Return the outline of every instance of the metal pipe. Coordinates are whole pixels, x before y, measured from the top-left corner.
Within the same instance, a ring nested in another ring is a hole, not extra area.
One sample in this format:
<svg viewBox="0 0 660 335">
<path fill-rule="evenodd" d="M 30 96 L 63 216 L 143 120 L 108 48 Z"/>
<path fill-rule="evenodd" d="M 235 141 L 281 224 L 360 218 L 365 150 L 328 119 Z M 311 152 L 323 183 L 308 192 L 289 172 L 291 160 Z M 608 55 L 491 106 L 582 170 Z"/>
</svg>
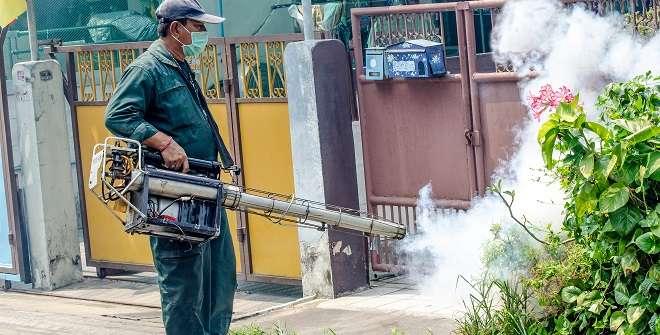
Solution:
<svg viewBox="0 0 660 335">
<path fill-rule="evenodd" d="M 224 17 L 223 2 L 223 0 L 218 0 L 218 15 L 222 17 Z M 224 23 L 220 23 L 218 26 L 218 32 L 220 37 L 225 37 Z"/>
<path fill-rule="evenodd" d="M 288 201 L 252 194 L 244 191 L 237 186 L 229 184 L 222 184 L 224 196 L 222 203 L 225 208 L 238 211 L 261 211 L 267 216 L 271 216 L 276 219 L 283 217 L 298 220 L 302 222 L 308 221 L 319 222 L 338 227 L 391 238 L 402 239 L 406 234 L 406 229 L 403 225 L 377 218 L 363 217 L 339 210 L 328 209 L 302 199 L 292 199 Z M 164 179 L 150 176 L 148 186 L 150 194 L 166 197 L 177 198 L 190 195 L 207 200 L 215 200 L 218 192 L 217 188 Z M 144 188 L 144 178 L 140 175 L 129 188 L 129 191 L 136 191 Z"/>
<path fill-rule="evenodd" d="M 303 29 L 305 40 L 314 40 L 313 15 L 311 1 L 312 0 L 302 0 L 303 12 Z"/>
<path fill-rule="evenodd" d="M 474 10 L 467 9 L 463 11 L 465 25 L 468 67 L 468 77 L 471 81 L 474 73 L 478 72 L 476 60 L 477 56 L 476 49 L 474 15 Z M 480 98 L 480 93 L 478 84 L 470 82 L 469 88 L 470 96 L 472 132 L 481 133 L 482 129 L 481 125 Z M 484 195 L 486 190 L 487 183 L 485 162 L 483 145 L 474 145 L 475 156 L 476 178 L 476 184 L 479 195 Z"/>
<path fill-rule="evenodd" d="M 458 2 L 450 2 L 448 3 L 422 4 L 401 6 L 378 7 L 362 8 L 355 8 L 351 10 L 351 14 L 357 16 L 366 16 L 379 15 L 398 14 L 421 13 L 431 12 L 448 11 L 455 11 Z"/>
<path fill-rule="evenodd" d="M 30 52 L 32 61 L 38 61 L 38 51 L 37 34 L 35 12 L 34 7 L 33 0 L 27 0 L 27 16 L 29 36 Z"/>
<path fill-rule="evenodd" d="M 400 197 L 394 197 L 374 196 L 372 195 L 368 197 L 368 202 L 377 205 L 400 206 L 409 206 L 413 207 L 417 205 L 418 198 Z M 460 209 L 464 210 L 471 207 L 471 201 L 461 200 L 437 199 L 439 200 L 434 200 L 435 205 L 441 208 L 447 208 Z"/>
</svg>

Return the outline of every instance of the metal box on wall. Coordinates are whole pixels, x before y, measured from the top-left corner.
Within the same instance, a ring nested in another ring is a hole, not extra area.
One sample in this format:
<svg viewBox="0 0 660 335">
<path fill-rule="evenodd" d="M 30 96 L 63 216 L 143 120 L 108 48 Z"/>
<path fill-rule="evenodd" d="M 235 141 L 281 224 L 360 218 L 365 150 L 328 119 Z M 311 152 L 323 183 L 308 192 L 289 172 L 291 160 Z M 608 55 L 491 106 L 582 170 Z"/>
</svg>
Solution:
<svg viewBox="0 0 660 335">
<path fill-rule="evenodd" d="M 444 44 L 426 40 L 410 40 L 389 46 L 385 51 L 385 76 L 388 78 L 425 78 L 442 76 L 446 74 L 445 55 L 445 51 Z"/>
<path fill-rule="evenodd" d="M 372 48 L 365 48 L 365 78 L 368 80 L 384 80 L 384 54 L 385 48 L 377 47 Z"/>
</svg>

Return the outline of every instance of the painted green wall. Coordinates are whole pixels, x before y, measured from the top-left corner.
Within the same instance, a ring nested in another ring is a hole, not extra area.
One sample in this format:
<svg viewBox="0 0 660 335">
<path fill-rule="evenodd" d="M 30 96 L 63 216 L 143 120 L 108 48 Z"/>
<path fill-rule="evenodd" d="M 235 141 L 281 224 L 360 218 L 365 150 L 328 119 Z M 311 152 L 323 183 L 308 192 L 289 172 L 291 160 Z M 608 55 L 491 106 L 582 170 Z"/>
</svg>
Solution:
<svg viewBox="0 0 660 335">
<path fill-rule="evenodd" d="M 227 19 L 225 26 L 225 30 L 226 36 L 247 36 L 252 35 L 271 12 L 271 7 L 273 4 L 286 3 L 289 1 L 275 0 L 223 0 L 224 15 Z M 289 16 L 286 8 L 274 10 L 269 20 L 257 35 L 265 35 L 287 33 L 292 33 L 294 30 L 293 20 Z"/>
</svg>

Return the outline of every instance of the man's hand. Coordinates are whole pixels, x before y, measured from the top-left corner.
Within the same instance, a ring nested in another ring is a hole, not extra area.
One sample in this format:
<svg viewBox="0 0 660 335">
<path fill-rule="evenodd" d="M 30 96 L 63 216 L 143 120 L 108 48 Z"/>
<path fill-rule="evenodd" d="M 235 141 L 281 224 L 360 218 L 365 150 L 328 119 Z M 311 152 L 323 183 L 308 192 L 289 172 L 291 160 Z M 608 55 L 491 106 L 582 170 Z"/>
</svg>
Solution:
<svg viewBox="0 0 660 335">
<path fill-rule="evenodd" d="M 165 167 L 175 171 L 181 171 L 185 173 L 189 171 L 188 157 L 183 148 L 169 136 L 159 131 L 158 133 L 144 141 L 144 144 L 159 151 L 163 158 Z"/>
<path fill-rule="evenodd" d="M 188 158 L 183 148 L 173 140 L 161 153 L 164 160 L 164 165 L 169 169 L 186 173 L 189 171 L 189 167 Z"/>
</svg>

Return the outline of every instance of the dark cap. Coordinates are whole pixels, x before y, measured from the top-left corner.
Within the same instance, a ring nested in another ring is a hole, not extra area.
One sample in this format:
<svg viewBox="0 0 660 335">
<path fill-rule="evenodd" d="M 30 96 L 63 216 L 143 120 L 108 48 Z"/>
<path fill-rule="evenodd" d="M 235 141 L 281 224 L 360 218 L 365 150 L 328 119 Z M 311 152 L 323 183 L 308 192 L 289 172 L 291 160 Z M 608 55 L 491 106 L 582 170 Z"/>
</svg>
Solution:
<svg viewBox="0 0 660 335">
<path fill-rule="evenodd" d="M 159 6 L 156 11 L 156 16 L 159 22 L 169 22 L 180 19 L 190 19 L 206 23 L 216 24 L 221 23 L 226 20 L 224 18 L 206 13 L 197 0 L 164 0 Z"/>
</svg>

